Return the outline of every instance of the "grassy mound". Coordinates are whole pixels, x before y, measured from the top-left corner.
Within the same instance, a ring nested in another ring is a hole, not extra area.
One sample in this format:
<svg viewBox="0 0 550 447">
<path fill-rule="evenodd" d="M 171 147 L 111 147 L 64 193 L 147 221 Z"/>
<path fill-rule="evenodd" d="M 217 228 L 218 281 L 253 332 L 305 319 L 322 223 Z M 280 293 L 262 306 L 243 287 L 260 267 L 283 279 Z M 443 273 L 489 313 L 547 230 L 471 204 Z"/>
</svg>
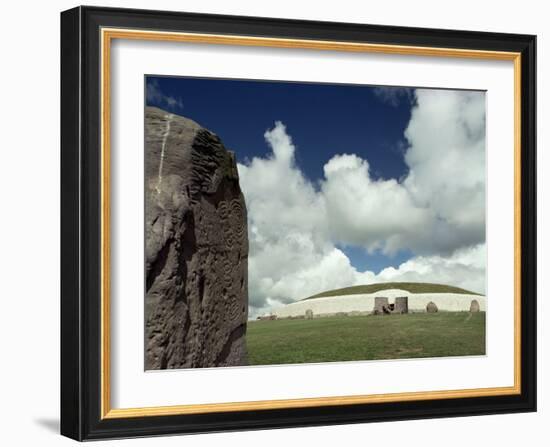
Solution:
<svg viewBox="0 0 550 447">
<path fill-rule="evenodd" d="M 441 284 L 426 283 L 406 282 L 390 282 L 386 283 L 381 283 L 355 286 L 332 290 L 319 293 L 303 299 L 306 300 L 316 298 L 345 295 L 364 294 L 370 294 L 389 289 L 398 289 L 405 290 L 411 293 L 448 293 L 465 294 L 482 295 L 475 292 L 473 292 L 457 287 Z"/>
<path fill-rule="evenodd" d="M 328 317 L 309 320 L 290 320 L 256 321 L 248 323 L 246 338 L 250 365 L 266 365 L 390 359 L 476 355 L 485 355 L 485 313 L 451 312 L 443 312 L 435 314 L 426 313 L 382 316 Z"/>
</svg>

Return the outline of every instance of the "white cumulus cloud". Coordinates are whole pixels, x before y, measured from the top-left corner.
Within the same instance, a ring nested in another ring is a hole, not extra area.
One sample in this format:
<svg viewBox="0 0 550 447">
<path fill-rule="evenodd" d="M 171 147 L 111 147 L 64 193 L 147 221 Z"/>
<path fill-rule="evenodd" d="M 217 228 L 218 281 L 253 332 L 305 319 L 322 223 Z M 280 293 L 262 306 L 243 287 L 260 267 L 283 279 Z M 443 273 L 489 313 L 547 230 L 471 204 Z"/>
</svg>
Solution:
<svg viewBox="0 0 550 447">
<path fill-rule="evenodd" d="M 411 119 L 404 135 L 411 145 L 405 154 L 405 160 L 410 169 L 409 174 L 403 184 L 418 205 L 428 207 L 432 211 L 435 224 L 433 243 L 436 251 L 443 250 L 449 252 L 459 247 L 484 242 L 485 235 L 485 93 L 478 92 L 428 90 L 416 90 L 417 105 L 413 108 Z"/>
<path fill-rule="evenodd" d="M 404 155 L 409 171 L 403 179 L 374 179 L 370 174 L 369 161 L 353 153 L 335 155 L 324 165 L 324 178 L 316 185 L 306 178 L 294 161 L 296 149 L 283 123 L 279 122 L 263 136 L 273 152 L 267 158 L 254 158 L 248 164 L 238 164 L 240 180 L 247 204 L 249 223 L 249 280 L 250 314 L 254 316 L 277 306 L 329 289 L 382 281 L 422 281 L 446 283 L 480 292 L 485 292 L 485 100 L 483 93 L 435 90 L 416 90 L 414 107 L 405 135 L 409 145 Z M 344 252 L 336 247 L 341 244 L 359 246 L 371 252 L 378 250 L 389 255 L 404 249 L 412 251 L 414 257 L 395 268 L 389 267 L 376 274 L 371 271 L 358 272 Z"/>
<path fill-rule="evenodd" d="M 373 180 L 370 176 L 368 162 L 355 155 L 345 155 L 334 156 L 324 167 L 325 179 L 322 184 L 322 195 L 325 203 L 331 234 L 334 240 L 349 245 L 359 245 L 371 250 L 380 249 L 385 252 L 392 254 L 399 249 L 410 248 L 407 242 L 415 240 L 417 230 L 430 224 L 431 215 L 428 208 L 416 206 L 406 188 L 395 179 L 383 180 Z"/>
<path fill-rule="evenodd" d="M 484 243 L 456 250 L 451 256 L 444 256 L 436 255 L 415 257 L 403 263 L 397 268 L 389 267 L 381 271 L 375 278 L 375 282 L 391 282 L 395 281 L 416 282 L 431 282 L 454 285 L 476 292 L 485 293 L 485 275 L 486 247 Z M 363 284 L 360 279 L 359 284 Z"/>
</svg>

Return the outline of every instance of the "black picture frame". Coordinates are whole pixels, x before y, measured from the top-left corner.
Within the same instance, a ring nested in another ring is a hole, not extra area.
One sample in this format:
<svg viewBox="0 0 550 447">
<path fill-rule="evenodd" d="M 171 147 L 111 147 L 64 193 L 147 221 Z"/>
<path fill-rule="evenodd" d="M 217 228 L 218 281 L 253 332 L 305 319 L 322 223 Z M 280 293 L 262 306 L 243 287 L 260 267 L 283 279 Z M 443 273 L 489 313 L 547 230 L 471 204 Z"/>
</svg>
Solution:
<svg viewBox="0 0 550 447">
<path fill-rule="evenodd" d="M 77 440 L 113 438 L 322 425 L 536 411 L 536 96 L 536 36 L 526 35 L 292 20 L 92 7 L 78 7 L 61 13 L 61 352 L 61 434 Z M 101 217 L 102 209 L 100 140 L 101 136 L 100 31 L 104 27 L 279 38 L 463 49 L 521 53 L 521 164 L 521 296 L 521 355 L 520 359 L 521 377 L 520 392 L 514 395 L 490 396 L 344 405 L 327 405 L 302 408 L 285 408 L 250 411 L 229 411 L 199 414 L 102 418 L 101 349 Z"/>
</svg>

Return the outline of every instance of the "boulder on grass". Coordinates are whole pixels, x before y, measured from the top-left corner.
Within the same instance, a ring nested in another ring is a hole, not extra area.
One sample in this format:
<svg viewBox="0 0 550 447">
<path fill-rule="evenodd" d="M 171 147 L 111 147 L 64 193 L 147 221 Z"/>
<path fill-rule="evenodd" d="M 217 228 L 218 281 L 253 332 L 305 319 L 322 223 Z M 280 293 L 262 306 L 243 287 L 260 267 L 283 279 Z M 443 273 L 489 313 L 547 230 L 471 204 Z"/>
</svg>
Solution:
<svg viewBox="0 0 550 447">
<path fill-rule="evenodd" d="M 383 315 L 385 312 L 385 308 L 386 310 L 389 305 L 389 301 L 387 297 L 375 297 L 374 307 L 373 311 L 373 315 Z"/>
<path fill-rule="evenodd" d="M 436 304 L 435 303 L 430 301 L 427 305 L 426 308 L 426 312 L 429 313 L 436 313 L 438 312 L 438 308 Z"/>
</svg>

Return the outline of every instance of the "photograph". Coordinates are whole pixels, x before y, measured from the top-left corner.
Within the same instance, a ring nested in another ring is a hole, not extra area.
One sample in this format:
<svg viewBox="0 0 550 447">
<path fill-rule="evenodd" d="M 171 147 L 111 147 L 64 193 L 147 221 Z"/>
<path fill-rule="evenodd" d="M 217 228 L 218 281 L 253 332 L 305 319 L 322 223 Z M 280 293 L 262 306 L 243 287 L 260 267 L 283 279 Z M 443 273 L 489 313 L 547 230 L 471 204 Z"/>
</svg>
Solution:
<svg viewBox="0 0 550 447">
<path fill-rule="evenodd" d="M 365 434 L 374 441 L 387 442 L 388 422 L 405 421 L 424 443 L 427 426 L 437 441 L 452 431 L 454 440 L 466 445 L 473 432 L 487 434 L 482 442 L 493 442 L 499 414 L 537 412 L 537 330 L 537 268 L 537 183 L 546 177 L 537 174 L 537 41 L 541 27 L 530 30 L 515 12 L 475 24 L 469 7 L 424 22 L 404 8 L 393 8 L 384 21 L 370 11 L 336 8 L 345 15 L 314 15 L 309 7 L 286 17 L 246 10 L 184 11 L 76 6 L 60 14 L 60 89 L 44 90 L 60 94 L 60 165 L 60 313 L 59 364 L 50 371 L 59 371 L 60 434 L 79 441 L 308 427 L 371 423 Z M 393 430 L 398 442 L 412 442 L 411 430 Z M 21 169 L 13 169 L 14 185 L 21 185 Z M 30 166 L 51 175 L 54 170 L 26 162 Z M 468 427 L 452 428 L 465 415 Z M 48 199 L 37 204 L 51 208 Z M 542 426 L 532 418 L 529 427 Z M 26 132 L 9 133 L 17 139 Z"/>
<path fill-rule="evenodd" d="M 481 356 L 486 355 L 486 171 L 486 91 L 414 86 L 369 85 L 249 79 L 201 78 L 149 74 L 144 76 L 144 233 L 145 237 L 144 370 L 153 370 Z"/>
</svg>

